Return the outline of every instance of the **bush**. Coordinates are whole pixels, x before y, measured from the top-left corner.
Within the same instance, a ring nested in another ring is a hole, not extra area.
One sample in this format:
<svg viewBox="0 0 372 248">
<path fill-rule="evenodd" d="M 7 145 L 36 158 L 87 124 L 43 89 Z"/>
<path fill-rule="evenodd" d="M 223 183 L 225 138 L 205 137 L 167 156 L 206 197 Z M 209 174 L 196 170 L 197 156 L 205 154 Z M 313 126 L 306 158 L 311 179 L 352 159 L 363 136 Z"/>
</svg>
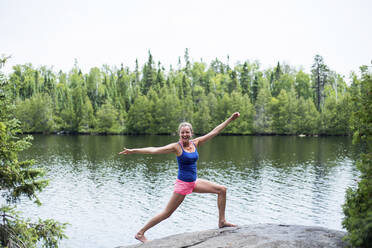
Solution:
<svg viewBox="0 0 372 248">
<path fill-rule="evenodd" d="M 372 241 L 372 74 L 368 67 L 362 67 L 362 78 L 360 86 L 360 95 L 353 97 L 358 102 L 356 110 L 353 114 L 354 138 L 354 142 L 361 143 L 363 144 L 364 152 L 361 156 L 361 158 L 357 163 L 357 168 L 361 171 L 360 180 L 356 189 L 347 189 L 346 201 L 343 206 L 343 210 L 345 217 L 342 223 L 347 230 L 346 240 L 354 247 L 371 247 Z"/>
</svg>

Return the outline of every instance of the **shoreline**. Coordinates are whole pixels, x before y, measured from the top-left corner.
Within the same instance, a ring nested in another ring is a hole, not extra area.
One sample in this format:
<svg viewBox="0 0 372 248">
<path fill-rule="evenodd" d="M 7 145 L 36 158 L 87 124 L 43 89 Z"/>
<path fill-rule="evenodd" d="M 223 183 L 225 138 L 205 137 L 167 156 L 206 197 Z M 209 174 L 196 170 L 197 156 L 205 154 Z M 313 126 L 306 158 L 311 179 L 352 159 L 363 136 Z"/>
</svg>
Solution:
<svg viewBox="0 0 372 248">
<path fill-rule="evenodd" d="M 157 134 L 141 133 L 136 134 L 128 133 L 106 133 L 84 132 L 77 132 L 61 131 L 56 132 L 51 132 L 47 133 L 43 132 L 23 132 L 19 134 L 26 135 L 31 135 L 35 134 L 40 135 L 46 135 L 69 136 L 76 136 L 80 135 L 85 136 L 83 135 L 90 136 L 110 136 L 108 135 L 117 136 L 176 136 L 176 133 L 161 133 Z M 222 133 L 218 136 L 285 136 L 308 137 L 351 137 L 351 134 L 287 134 L 265 133 L 253 133 L 249 134 L 233 133 Z M 200 136 L 205 134 L 198 133 L 194 134 Z"/>
</svg>

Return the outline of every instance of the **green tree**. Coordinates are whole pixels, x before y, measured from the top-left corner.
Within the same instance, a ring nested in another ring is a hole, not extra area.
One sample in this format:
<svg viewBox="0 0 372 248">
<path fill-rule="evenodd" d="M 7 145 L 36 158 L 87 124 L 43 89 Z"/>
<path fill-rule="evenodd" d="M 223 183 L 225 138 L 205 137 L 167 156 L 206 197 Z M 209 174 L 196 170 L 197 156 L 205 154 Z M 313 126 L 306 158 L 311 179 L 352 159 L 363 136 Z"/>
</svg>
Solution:
<svg viewBox="0 0 372 248">
<path fill-rule="evenodd" d="M 209 90 L 207 86 L 207 76 L 205 72 L 206 66 L 206 64 L 204 63 L 194 62 L 192 66 L 191 76 L 192 80 L 192 85 L 198 85 L 202 87 L 207 95 L 209 92 Z"/>
<path fill-rule="evenodd" d="M 202 96 L 198 104 L 198 106 L 197 110 L 194 114 L 193 121 L 194 128 L 194 132 L 198 134 L 204 134 L 208 132 L 213 128 L 212 123 L 212 118 L 210 114 L 210 109 L 208 105 L 208 100 L 206 96 Z"/>
<path fill-rule="evenodd" d="M 348 232 L 346 238 L 353 247 L 369 247 L 372 243 L 372 159 L 372 76 L 372 72 L 371 67 L 365 66 L 361 67 L 362 75 L 360 96 L 359 94 L 354 100 L 360 102 L 360 108 L 352 113 L 354 137 L 354 142 L 358 142 L 363 144 L 365 148 L 360 159 L 357 163 L 357 167 L 360 171 L 360 179 L 357 188 L 348 188 L 346 195 L 346 200 L 343 209 L 345 216 L 342 223 L 343 227 L 347 229 Z"/>
<path fill-rule="evenodd" d="M 249 67 L 248 66 L 248 62 L 244 62 L 243 66 L 240 73 L 240 84 L 242 89 L 242 93 L 243 95 L 246 94 L 251 95 L 251 84 L 250 86 L 252 79 L 250 73 Z"/>
<path fill-rule="evenodd" d="M 79 125 L 78 131 L 81 133 L 86 133 L 91 132 L 95 129 L 96 123 L 96 119 L 95 119 L 93 107 L 88 96 L 86 95 L 84 99 L 84 103 L 81 110 L 82 115 L 80 120 Z"/>
<path fill-rule="evenodd" d="M 60 99 L 58 103 L 58 107 L 55 119 L 56 122 L 58 127 L 58 130 L 70 132 L 76 132 L 76 120 L 73 103 L 72 96 L 71 92 L 70 94 L 70 89 L 66 86 L 68 85 L 58 84 L 57 87 L 57 99 Z"/>
<path fill-rule="evenodd" d="M 153 121 L 152 116 L 151 109 L 149 108 L 150 104 L 150 102 L 146 96 L 139 95 L 135 100 L 133 104 L 130 108 L 128 113 L 127 120 L 127 132 L 131 134 L 144 134 L 149 133 L 152 121 Z"/>
<path fill-rule="evenodd" d="M 235 91 L 231 94 L 230 99 L 230 105 L 228 110 L 228 113 L 232 113 L 236 111 L 240 112 L 240 120 L 232 123 L 227 127 L 226 132 L 230 133 L 241 134 L 248 134 L 252 133 L 253 129 L 253 125 L 254 109 L 249 99 L 248 94 L 243 95 L 239 92 Z"/>
<path fill-rule="evenodd" d="M 312 66 L 312 73 L 313 87 L 315 90 L 315 95 L 314 93 L 315 98 L 316 106 L 319 112 L 321 109 L 321 107 L 324 101 L 324 93 L 323 93 L 325 85 L 326 85 L 328 80 L 329 70 L 328 66 L 326 65 L 322 56 L 318 55 L 317 54 L 314 58 L 314 62 Z"/>
<path fill-rule="evenodd" d="M 207 100 L 209 109 L 209 112 L 211 116 L 211 123 L 212 127 L 213 127 L 217 126 L 220 122 L 218 110 L 218 102 L 217 98 L 214 93 L 210 92 L 207 96 Z"/>
<path fill-rule="evenodd" d="M 22 131 L 27 132 L 34 132 L 49 133 L 55 129 L 53 114 L 52 101 L 50 96 L 46 94 L 36 94 L 30 98 L 23 101 L 18 102 L 15 110 L 16 118 L 21 121 L 21 127 Z"/>
<path fill-rule="evenodd" d="M 171 134 L 176 132 L 179 122 L 182 120 L 181 115 L 182 111 L 180 101 L 175 94 L 172 93 L 172 89 L 168 89 L 164 86 L 160 91 L 158 105 L 154 109 L 153 114 L 153 119 L 155 119 L 157 124 L 157 128 L 153 133 L 162 134 Z"/>
<path fill-rule="evenodd" d="M 311 98 L 307 98 L 306 100 L 302 97 L 300 97 L 298 101 L 298 106 L 297 110 L 295 123 L 297 132 L 300 134 L 310 134 L 308 135 L 318 134 L 319 123 L 320 121 L 320 117 L 319 113 L 316 109 L 315 105 Z"/>
<path fill-rule="evenodd" d="M 103 103 L 102 98 L 103 93 L 102 86 L 102 77 L 101 72 L 98 67 L 93 67 L 90 71 L 86 81 L 86 89 L 88 97 L 89 97 L 92 104 L 94 110 L 97 111 L 98 107 Z M 75 67 L 72 71 L 69 76 L 71 84 L 71 88 L 75 88 L 74 82 L 82 82 L 83 78 L 81 77 L 82 75 L 78 72 L 80 71 L 75 65 Z"/>
<path fill-rule="evenodd" d="M 259 91 L 256 102 L 255 107 L 254 128 L 255 132 L 258 133 L 262 134 L 267 133 L 271 133 L 272 131 L 272 115 L 270 106 L 271 100 L 271 94 L 268 88 L 266 87 L 262 87 Z"/>
<path fill-rule="evenodd" d="M 281 67 L 279 62 L 278 62 L 276 67 L 273 70 L 270 76 L 270 83 L 272 96 L 276 97 L 280 92 L 283 88 L 283 87 L 281 84 L 281 83 L 280 79 L 283 74 Z"/>
<path fill-rule="evenodd" d="M 229 94 L 230 94 L 234 91 L 239 91 L 240 89 L 240 85 L 238 80 L 237 73 L 235 70 L 228 70 L 229 78 L 227 85 L 227 89 Z"/>
<path fill-rule="evenodd" d="M 148 53 L 148 60 L 146 64 L 145 64 L 143 68 L 143 72 L 141 92 L 144 95 L 146 95 L 150 88 L 154 85 L 156 78 L 156 72 L 152 55 L 150 51 Z"/>
<path fill-rule="evenodd" d="M 296 92 L 298 98 L 302 97 L 305 99 L 311 98 L 312 94 L 311 90 L 310 77 L 310 76 L 301 70 L 296 74 L 295 78 L 295 82 L 294 85 Z"/>
<path fill-rule="evenodd" d="M 98 132 L 103 133 L 120 133 L 121 129 L 119 122 L 119 114 L 118 112 L 108 100 L 106 103 L 101 106 L 97 112 L 96 116 L 97 120 L 97 128 Z"/>
<path fill-rule="evenodd" d="M 35 161 L 31 160 L 21 161 L 18 158 L 18 154 L 30 146 L 31 135 L 22 138 L 17 135 L 20 132 L 19 121 L 13 117 L 13 106 L 11 98 L 11 94 L 4 74 L 0 71 L 0 187 L 3 199 L 0 209 L 1 216 L 0 233 L 0 243 L 1 247 L 14 248 L 36 248 L 42 243 L 43 247 L 52 248 L 57 248 L 60 240 L 66 237 L 64 234 L 65 224 L 61 224 L 51 219 L 32 222 L 28 219 L 23 218 L 14 210 L 15 206 L 10 204 L 15 204 L 22 196 L 26 196 L 31 200 L 35 200 L 36 204 L 41 204 L 36 194 L 41 191 L 48 185 L 48 181 L 43 178 L 44 171 L 34 166 Z M 7 58 L 0 58 L 0 69 L 2 68 Z"/>
</svg>

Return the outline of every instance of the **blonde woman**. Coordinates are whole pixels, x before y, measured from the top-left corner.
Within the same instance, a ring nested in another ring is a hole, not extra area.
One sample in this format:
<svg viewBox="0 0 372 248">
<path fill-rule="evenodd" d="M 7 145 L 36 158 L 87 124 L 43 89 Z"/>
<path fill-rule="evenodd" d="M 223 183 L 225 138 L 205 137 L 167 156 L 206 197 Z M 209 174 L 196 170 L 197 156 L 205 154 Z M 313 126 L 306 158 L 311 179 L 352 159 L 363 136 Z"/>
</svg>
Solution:
<svg viewBox="0 0 372 248">
<path fill-rule="evenodd" d="M 178 129 L 179 137 L 179 141 L 162 147 L 151 147 L 130 149 L 126 148 L 118 154 L 160 154 L 173 153 L 177 156 L 178 168 L 179 166 L 178 175 L 174 187 L 174 191 L 172 196 L 164 210 L 151 219 L 139 230 L 135 236 L 136 239 L 142 242 L 148 242 L 144 234 L 149 229 L 172 215 L 188 194 L 194 193 L 212 193 L 218 195 L 217 204 L 218 202 L 219 217 L 218 224 L 219 228 L 237 226 L 226 221 L 225 217 L 226 195 L 226 187 L 206 180 L 197 178 L 197 161 L 199 157 L 197 148 L 220 133 L 228 124 L 236 119 L 240 116 L 239 112 L 235 112 L 226 120 L 213 129 L 212 131 L 205 135 L 197 138 L 192 139 L 193 133 L 192 125 L 190 123 L 184 122 L 180 124 Z"/>
</svg>

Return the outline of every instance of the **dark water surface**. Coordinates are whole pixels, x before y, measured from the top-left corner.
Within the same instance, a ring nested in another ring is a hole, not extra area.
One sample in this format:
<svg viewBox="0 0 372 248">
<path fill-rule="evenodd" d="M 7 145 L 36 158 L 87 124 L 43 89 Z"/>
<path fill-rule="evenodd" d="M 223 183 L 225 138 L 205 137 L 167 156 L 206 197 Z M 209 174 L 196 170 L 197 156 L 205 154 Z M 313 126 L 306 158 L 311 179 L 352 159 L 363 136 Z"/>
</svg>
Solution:
<svg viewBox="0 0 372 248">
<path fill-rule="evenodd" d="M 32 147 L 22 154 L 22 158 L 33 158 L 37 160 L 37 165 L 45 169 L 51 184 L 39 195 L 43 205 L 39 208 L 25 198 L 18 208 L 32 218 L 53 218 L 61 222 L 70 223 L 66 232 L 70 238 L 62 242 L 61 248 L 113 248 L 121 245 L 138 243 L 132 238 L 146 221 L 164 208 L 172 193 L 173 185 L 177 175 L 177 164 L 175 155 L 116 155 L 125 147 L 161 146 L 178 140 L 176 136 L 49 136 L 35 135 Z M 226 185 L 228 189 L 228 197 L 226 213 L 228 221 L 242 225 L 261 223 L 274 223 L 322 226 L 328 228 L 342 230 L 341 222 L 343 217 L 342 210 L 346 187 L 355 187 L 358 172 L 355 168 L 355 150 L 349 137 L 310 137 L 256 136 L 218 136 L 199 148 L 198 177 Z M 208 194 L 193 194 L 188 196 L 178 210 L 168 219 L 147 232 L 147 238 L 153 239 L 179 233 L 216 228 L 218 218 L 216 196 Z"/>
</svg>

